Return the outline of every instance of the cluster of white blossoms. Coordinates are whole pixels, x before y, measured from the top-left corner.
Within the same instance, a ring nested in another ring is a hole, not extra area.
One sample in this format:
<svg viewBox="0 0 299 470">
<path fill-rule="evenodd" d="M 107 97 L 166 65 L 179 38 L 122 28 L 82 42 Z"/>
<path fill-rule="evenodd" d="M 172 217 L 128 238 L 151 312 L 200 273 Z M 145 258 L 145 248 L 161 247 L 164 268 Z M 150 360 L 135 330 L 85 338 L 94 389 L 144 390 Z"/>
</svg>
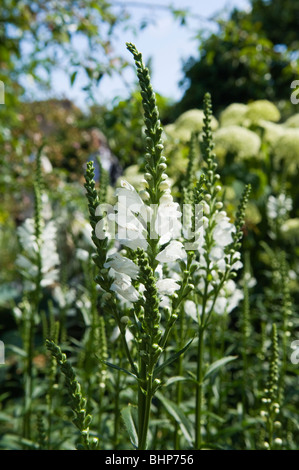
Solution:
<svg viewBox="0 0 299 470">
<path fill-rule="evenodd" d="M 182 242 L 176 239 L 181 236 L 181 220 L 182 214 L 178 203 L 173 201 L 168 183 L 164 184 L 163 192 L 158 205 L 147 205 L 143 192 L 142 197 L 130 183 L 123 179 L 116 191 L 117 201 L 114 207 L 114 212 L 107 213 L 108 224 L 106 221 L 106 227 L 114 227 L 116 243 L 123 248 L 134 250 L 140 248 L 147 252 L 150 248 L 149 244 L 150 240 L 157 240 L 159 249 L 156 257 L 157 267 L 155 272 L 157 280 L 156 286 L 162 300 L 167 296 L 173 295 L 180 287 L 178 280 L 173 277 L 164 277 L 164 268 L 166 264 L 170 266 L 177 260 L 187 258 Z M 109 275 L 113 280 L 111 288 L 121 299 L 130 302 L 136 302 L 142 294 L 144 288 L 142 284 L 136 289 L 133 285 L 133 281 L 137 279 L 140 267 L 116 248 L 108 253 L 104 267 L 109 269 Z M 100 220 L 101 228 L 105 225 Z"/>
<path fill-rule="evenodd" d="M 181 275 L 179 261 L 187 259 L 186 249 L 190 249 L 190 242 L 184 238 L 184 229 L 183 214 L 178 203 L 174 202 L 170 192 L 170 186 L 166 184 L 162 187 L 164 191 L 158 205 L 148 205 L 144 192 L 138 193 L 132 185 L 123 179 L 116 191 L 117 200 L 113 211 L 108 211 L 105 224 L 101 221 L 101 226 L 113 227 L 116 242 L 112 250 L 109 250 L 104 268 L 109 269 L 109 275 L 112 280 L 110 290 L 116 294 L 121 301 L 128 303 L 133 303 L 139 300 L 144 290 L 144 286 L 136 281 L 139 273 L 139 267 L 125 254 L 126 250 L 134 250 L 140 248 L 147 252 L 151 251 L 150 240 L 158 240 L 158 253 L 154 256 L 157 266 L 155 270 L 156 280 L 156 285 L 160 298 L 160 307 L 170 307 L 170 299 L 180 288 Z M 204 201 L 201 221 L 198 225 L 198 232 L 195 237 L 196 242 L 191 246 L 198 252 L 197 269 L 197 279 L 200 279 L 196 288 L 200 292 L 204 292 L 204 281 L 207 271 L 207 255 L 204 241 L 211 224 L 208 218 L 213 218 L 212 231 L 213 243 L 208 255 L 210 272 L 215 283 L 220 280 L 220 273 L 225 273 L 228 269 L 234 272 L 243 266 L 240 260 L 240 253 L 234 252 L 234 262 L 230 264 L 225 251 L 226 247 L 233 242 L 233 234 L 236 230 L 235 226 L 231 223 L 225 211 L 220 207 L 210 216 L 210 206 Z M 242 297 L 242 293 L 234 281 L 230 280 L 225 283 L 219 292 L 216 301 L 211 300 L 207 301 L 207 308 L 212 307 L 215 312 L 219 314 L 231 311 Z M 196 316 L 202 307 L 198 304 Z M 209 288 L 213 289 L 212 282 Z"/>
<path fill-rule="evenodd" d="M 216 210 L 212 217 L 213 217 L 214 226 L 212 230 L 213 243 L 209 253 L 209 257 L 210 269 L 220 272 L 225 272 L 227 268 L 227 265 L 225 253 L 225 248 L 233 242 L 233 234 L 236 230 L 235 226 L 230 221 L 225 210 Z M 205 240 L 211 225 L 208 220 L 210 207 L 205 203 L 204 209 L 205 215 L 203 216 L 202 239 Z M 200 254 L 200 265 L 204 270 L 207 266 L 205 243 L 197 247 Z M 239 261 L 240 253 L 235 252 L 234 259 L 238 258 L 231 267 L 232 270 L 238 270 L 244 265 Z"/>
<path fill-rule="evenodd" d="M 212 311 L 219 315 L 229 314 L 233 309 L 237 307 L 239 303 L 244 297 L 243 292 L 232 279 L 229 279 L 224 285 L 222 289 L 220 289 L 219 294 L 215 300 L 209 299 L 206 304 L 206 308 L 207 312 Z M 202 313 L 202 304 L 197 304 L 192 300 L 187 300 L 184 305 L 184 309 L 185 313 L 191 317 L 194 321 L 198 322 L 199 317 Z"/>
<path fill-rule="evenodd" d="M 269 196 L 266 207 L 267 211 L 267 216 L 271 219 L 285 218 L 292 209 L 292 200 L 289 196 L 288 198 L 283 192 L 276 197 L 272 195 Z"/>
<path fill-rule="evenodd" d="M 196 286 L 197 292 L 204 293 L 207 282 L 207 291 L 208 299 L 205 304 L 206 312 L 213 311 L 218 314 L 230 313 L 238 304 L 243 297 L 243 293 L 234 280 L 228 278 L 219 290 L 216 297 L 213 295 L 213 290 L 219 285 L 224 274 L 228 272 L 235 272 L 242 268 L 243 264 L 240 260 L 241 256 L 240 252 L 233 251 L 233 262 L 227 252 L 227 248 L 233 243 L 233 235 L 236 231 L 235 225 L 231 223 L 227 214 L 220 203 L 219 208 L 214 211 L 212 216 L 210 213 L 210 206 L 205 202 L 203 202 L 204 214 L 202 218 L 201 237 L 198 237 L 197 250 L 199 255 L 196 262 L 197 266 L 196 274 L 199 281 Z M 202 305 L 191 300 L 185 301 L 185 312 L 197 321 L 202 312 Z M 207 242 L 208 238 L 210 240 L 209 249 Z M 211 280 L 207 281 L 208 274 Z"/>
<path fill-rule="evenodd" d="M 26 280 L 26 290 L 32 290 L 36 288 L 36 284 L 35 284 L 39 271 L 39 262 L 41 265 L 41 286 L 44 287 L 52 285 L 58 280 L 58 271 L 57 267 L 60 262 L 56 246 L 56 235 L 57 231 L 54 222 L 51 220 L 44 224 L 40 237 L 40 243 L 37 242 L 35 232 L 35 221 L 31 218 L 27 218 L 23 224 L 17 230 L 20 243 L 22 247 L 22 254 L 18 254 L 16 264 L 22 274 Z"/>
</svg>

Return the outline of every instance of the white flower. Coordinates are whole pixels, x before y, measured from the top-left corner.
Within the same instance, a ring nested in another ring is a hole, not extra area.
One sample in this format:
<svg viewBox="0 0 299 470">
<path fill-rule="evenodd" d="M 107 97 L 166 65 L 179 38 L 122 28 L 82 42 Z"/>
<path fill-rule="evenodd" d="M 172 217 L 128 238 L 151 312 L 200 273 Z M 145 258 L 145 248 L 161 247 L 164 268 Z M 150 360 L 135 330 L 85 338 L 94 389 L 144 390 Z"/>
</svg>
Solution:
<svg viewBox="0 0 299 470">
<path fill-rule="evenodd" d="M 125 299 L 130 302 L 134 302 L 138 300 L 139 299 L 139 295 L 137 290 L 132 286 L 131 279 L 128 275 L 119 273 L 116 271 L 110 273 L 113 273 L 114 281 L 111 286 L 110 289 Z"/>
<path fill-rule="evenodd" d="M 278 217 L 282 217 L 288 214 L 288 212 L 292 210 L 292 199 L 288 197 L 284 194 L 282 193 L 277 197 L 270 195 L 267 202 L 267 214 L 270 219 L 275 219 Z"/>
<path fill-rule="evenodd" d="M 77 258 L 82 261 L 87 261 L 89 257 L 89 255 L 88 251 L 81 248 L 78 248 L 76 251 Z"/>
<path fill-rule="evenodd" d="M 144 204 L 141 198 L 133 186 L 125 180 L 121 180 L 121 187 L 116 189 L 116 195 L 117 197 L 119 202 L 128 208 L 131 212 L 135 213 L 140 212 L 140 209 Z"/>
<path fill-rule="evenodd" d="M 182 214 L 180 210 L 179 204 L 172 201 L 160 203 L 157 209 L 157 213 L 154 222 L 154 229 L 156 233 L 160 236 L 160 244 L 162 245 L 168 242 L 172 239 L 179 238 L 181 231 L 181 218 Z"/>
<path fill-rule="evenodd" d="M 213 233 L 213 237 L 216 243 L 217 244 L 223 247 L 228 245 L 233 242 L 232 234 L 236 231 L 235 226 L 231 223 L 230 223 L 229 219 L 226 214 L 224 210 L 215 215 L 216 226 Z"/>
<path fill-rule="evenodd" d="M 118 228 L 118 232 L 116 237 L 122 245 L 126 246 L 134 250 L 139 247 L 146 250 L 148 246 L 147 239 L 147 223 L 151 212 L 150 207 L 144 204 L 144 203 L 133 186 L 129 184 L 126 180 L 121 180 L 121 188 L 116 189 L 116 194 L 118 198 L 117 204 L 114 207 L 114 214 L 109 214 L 109 220 L 117 223 Z"/>
<path fill-rule="evenodd" d="M 137 265 L 131 260 L 124 256 L 123 256 L 119 253 L 115 253 L 109 257 L 107 262 L 104 265 L 105 268 L 113 268 L 115 271 L 128 275 L 130 278 L 135 279 L 137 278 L 139 271 L 139 269 Z"/>
<path fill-rule="evenodd" d="M 156 260 L 162 263 L 166 263 L 175 261 L 178 259 L 183 259 L 186 255 L 186 253 L 181 242 L 174 240 L 173 240 L 157 255 Z"/>
<path fill-rule="evenodd" d="M 184 304 L 184 312 L 189 316 L 196 322 L 198 321 L 198 310 L 196 305 L 194 301 L 190 300 L 186 300 Z"/>
<path fill-rule="evenodd" d="M 113 342 L 117 340 L 117 339 L 120 335 L 120 330 L 117 325 L 113 330 L 111 335 L 110 337 L 110 341 Z M 127 328 L 125 332 L 125 335 L 126 341 L 129 345 L 134 338 L 134 337 L 128 328 Z"/>
<path fill-rule="evenodd" d="M 42 226 L 40 238 L 38 247 L 38 245 L 35 234 L 35 224 L 33 219 L 26 219 L 23 225 L 17 229 L 21 245 L 23 250 L 23 254 L 19 254 L 16 260 L 16 264 L 25 278 L 29 281 L 27 284 L 27 289 L 31 290 L 35 288 L 35 281 L 38 270 L 38 257 L 40 254 L 41 262 L 41 274 L 42 272 L 41 286 L 44 287 L 54 284 L 58 279 L 58 271 L 56 267 L 59 263 L 59 258 L 56 247 L 56 228 L 53 221 L 49 221 L 47 224 Z"/>
<path fill-rule="evenodd" d="M 34 256 L 38 249 L 36 241 L 35 234 L 34 220 L 30 218 L 27 218 L 22 225 L 18 227 L 17 231 L 21 246 L 28 256 Z"/>
<path fill-rule="evenodd" d="M 243 279 L 240 282 L 240 283 L 242 286 L 246 285 L 248 289 L 254 287 L 257 283 L 256 279 L 252 276 L 250 272 L 246 272 L 244 275 Z"/>
<path fill-rule="evenodd" d="M 170 295 L 170 296 L 174 294 L 176 290 L 180 289 L 180 285 L 173 279 L 169 278 L 165 278 L 157 281 L 156 285 L 158 292 L 162 295 Z"/>
<path fill-rule="evenodd" d="M 217 246 L 213 246 L 210 252 L 210 258 L 211 260 L 216 262 L 222 259 L 224 255 L 224 252 L 223 247 Z"/>
<path fill-rule="evenodd" d="M 243 294 L 242 290 L 238 289 L 236 283 L 232 280 L 228 280 L 227 282 L 221 290 L 219 296 L 216 301 L 213 309 L 215 313 L 220 315 L 226 313 L 230 313 L 233 309 L 237 307 L 239 303 L 243 298 Z"/>
<path fill-rule="evenodd" d="M 119 204 L 118 204 L 116 208 L 118 212 L 115 216 L 115 219 L 118 225 L 118 229 L 117 238 L 121 244 L 135 250 L 139 247 L 146 250 L 148 246 L 147 240 L 147 232 L 143 222 L 142 218 L 138 218 L 129 211 L 126 211 L 126 208 Z"/>
</svg>

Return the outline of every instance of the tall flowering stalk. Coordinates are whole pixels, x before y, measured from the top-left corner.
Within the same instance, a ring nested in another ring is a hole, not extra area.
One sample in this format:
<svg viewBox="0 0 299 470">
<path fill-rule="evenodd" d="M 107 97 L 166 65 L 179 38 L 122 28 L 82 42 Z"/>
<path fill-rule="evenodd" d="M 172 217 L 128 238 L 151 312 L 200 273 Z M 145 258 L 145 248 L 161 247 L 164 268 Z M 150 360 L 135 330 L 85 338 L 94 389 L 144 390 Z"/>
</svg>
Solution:
<svg viewBox="0 0 299 470">
<path fill-rule="evenodd" d="M 24 406 L 23 429 L 23 436 L 28 439 L 31 437 L 32 406 L 34 386 L 34 368 L 35 336 L 37 327 L 41 321 L 41 310 L 40 306 L 43 294 L 43 288 L 54 284 L 58 278 L 58 271 L 59 259 L 56 247 L 56 228 L 53 221 L 45 221 L 43 215 L 43 205 L 44 185 L 41 167 L 41 157 L 42 147 L 39 147 L 36 157 L 36 163 L 34 175 L 34 217 L 26 219 L 24 223 L 18 228 L 18 235 L 21 247 L 21 251 L 18 255 L 16 261 L 16 265 L 20 273 L 24 279 L 24 295 L 23 300 L 14 310 L 17 322 L 19 324 L 26 354 L 26 361 L 24 375 Z"/>
<path fill-rule="evenodd" d="M 264 448 L 272 450 L 278 447 L 282 444 L 281 438 L 274 435 L 280 432 L 279 431 L 281 424 L 278 420 L 280 411 L 279 394 L 279 354 L 278 337 L 276 324 L 272 324 L 271 341 L 271 355 L 269 363 L 269 368 L 267 388 L 264 389 L 264 395 L 262 399 L 263 409 L 261 413 L 265 421 L 268 441 L 267 439 L 264 443 Z"/>
<path fill-rule="evenodd" d="M 204 333 L 208 326 L 212 313 L 229 313 L 237 304 L 240 298 L 234 279 L 237 270 L 242 267 L 239 250 L 246 203 L 249 196 L 250 186 L 246 187 L 238 210 L 235 226 L 230 222 L 219 196 L 221 189 L 213 147 L 211 128 L 211 101 L 209 93 L 205 96 L 204 107 L 205 113 L 202 146 L 205 167 L 199 181 L 194 181 L 195 153 L 197 136 L 193 135 L 191 143 L 186 187 L 184 193 L 184 218 L 178 203 L 173 200 L 167 169 L 166 158 L 163 153 L 162 128 L 148 69 L 144 66 L 141 55 L 133 44 L 128 43 L 127 48 L 133 55 L 139 80 L 144 111 L 146 154 L 145 159 L 144 189 L 139 192 L 123 178 L 116 192 L 117 201 L 114 207 L 101 203 L 95 186 L 93 164 L 88 162 L 86 174 L 86 186 L 92 233 L 92 239 L 96 248 L 94 261 L 98 269 L 96 281 L 100 287 L 102 301 L 106 312 L 113 315 L 122 338 L 130 369 L 125 371 L 136 378 L 138 386 L 138 429 L 132 431 L 132 419 L 128 418 L 129 408 L 122 415 L 127 419 L 132 441 L 138 449 L 146 449 L 152 399 L 161 385 L 159 374 L 171 361 L 161 362 L 173 327 L 185 304 L 194 311 L 193 316 L 198 321 L 198 349 L 197 354 L 195 448 L 202 448 L 201 430 L 204 374 Z M 127 331 L 132 334 L 134 347 L 129 347 L 127 340 Z M 187 348 L 188 344 L 175 354 L 173 360 L 177 359 Z M 114 368 L 121 369 L 114 364 Z"/>
<path fill-rule="evenodd" d="M 81 439 L 81 443 L 77 445 L 77 450 L 96 450 L 99 444 L 98 439 L 90 437 L 90 432 L 89 427 L 92 420 L 92 416 L 86 412 L 87 403 L 85 398 L 82 393 L 80 384 L 76 378 L 75 372 L 69 363 L 65 354 L 61 350 L 59 346 L 52 340 L 46 340 L 46 346 L 56 360 L 61 369 L 64 376 L 72 410 L 74 414 L 73 422 L 80 432 Z"/>
<path fill-rule="evenodd" d="M 150 81 L 149 71 L 142 62 L 142 57 L 133 44 L 127 44 L 127 48 L 133 55 L 140 85 L 144 111 L 146 154 L 145 172 L 143 181 L 144 189 L 139 193 L 126 181 L 122 179 L 120 187 L 116 190 L 117 202 L 113 209 L 103 205 L 99 208 L 99 198 L 95 188 L 93 164 L 88 162 L 86 174 L 86 186 L 92 232 L 92 236 L 96 249 L 94 260 L 98 268 L 96 280 L 100 287 L 106 312 L 110 312 L 114 317 L 122 338 L 130 368 L 127 372 L 136 378 L 138 386 L 138 417 L 137 442 L 133 442 L 139 450 L 147 448 L 147 441 L 152 399 L 160 385 L 159 373 L 163 368 L 163 364 L 158 364 L 166 348 L 170 332 L 178 316 L 180 305 L 192 288 L 189 282 L 190 276 L 190 261 L 179 238 L 181 225 L 181 212 L 178 204 L 173 199 L 167 174 L 166 158 L 163 154 L 162 131 L 155 96 Z M 112 239 L 109 229 L 112 222 L 117 226 L 116 244 L 109 243 Z M 130 348 L 127 341 L 127 330 L 132 333 L 134 340 L 134 347 Z M 176 265 L 177 276 L 169 275 L 170 266 Z M 174 356 L 176 357 L 185 350 L 184 348 Z M 182 266 L 184 275 L 180 275 Z"/>
<path fill-rule="evenodd" d="M 191 309 L 198 322 L 198 339 L 196 385 L 195 436 L 195 448 L 199 450 L 202 446 L 202 418 L 205 371 L 204 364 L 204 353 L 205 333 L 213 313 L 223 314 L 228 313 L 237 305 L 242 295 L 234 281 L 237 271 L 242 267 L 241 256 L 239 251 L 246 206 L 250 191 L 250 185 L 246 186 L 240 202 L 235 224 L 231 223 L 223 207 L 223 203 L 220 198 L 221 188 L 219 175 L 217 171 L 216 155 L 213 151 L 214 147 L 211 125 L 212 112 L 210 95 L 206 93 L 204 100 L 204 123 L 201 148 L 204 162 L 203 175 L 200 186 L 200 191 L 196 188 L 197 200 L 202 202 L 203 210 L 202 224 L 199 228 L 201 235 L 195 233 L 195 255 L 192 263 L 197 267 L 193 272 L 192 279 L 196 289 L 192 302 L 188 301 L 187 310 Z"/>
</svg>

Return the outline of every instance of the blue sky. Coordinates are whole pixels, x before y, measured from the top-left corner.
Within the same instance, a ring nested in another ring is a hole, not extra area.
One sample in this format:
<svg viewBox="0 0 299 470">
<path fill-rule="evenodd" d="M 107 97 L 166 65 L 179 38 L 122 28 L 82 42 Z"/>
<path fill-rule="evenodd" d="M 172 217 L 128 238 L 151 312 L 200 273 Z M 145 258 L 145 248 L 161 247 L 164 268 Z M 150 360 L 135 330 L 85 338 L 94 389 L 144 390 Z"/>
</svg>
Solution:
<svg viewBox="0 0 299 470">
<path fill-rule="evenodd" d="M 151 77 L 154 90 L 174 100 L 179 100 L 183 92 L 177 85 L 182 77 L 182 64 L 188 57 L 197 55 L 198 41 L 194 37 L 200 28 L 206 30 L 213 27 L 213 22 L 199 20 L 198 16 L 208 19 L 220 11 L 224 13 L 235 7 L 248 8 L 249 0 L 172 0 L 153 0 L 138 0 L 139 4 L 157 4 L 166 6 L 170 4 L 179 9 L 189 9 L 194 16 L 190 21 L 189 27 L 183 27 L 165 10 L 150 8 L 137 8 L 130 5 L 130 1 L 120 0 L 131 14 L 133 22 L 137 25 L 143 17 L 154 17 L 155 22 L 140 32 L 135 36 L 128 31 L 119 34 L 117 41 L 114 45 L 116 52 L 122 55 L 127 55 L 128 61 L 133 59 L 124 46 L 126 42 L 133 42 L 142 53 L 145 61 L 151 58 L 152 73 Z M 104 77 L 100 83 L 97 95 L 97 102 L 109 104 L 116 96 L 123 97 L 127 96 L 129 87 L 134 83 L 135 78 L 133 70 L 128 70 L 124 76 L 126 83 L 116 75 L 109 77 Z M 73 100 L 78 106 L 83 107 L 86 103 L 86 95 L 81 89 L 83 84 L 80 78 L 76 81 L 74 86 L 70 89 L 69 80 L 60 72 L 56 72 L 53 78 L 53 88 L 57 97 L 67 97 Z"/>
</svg>

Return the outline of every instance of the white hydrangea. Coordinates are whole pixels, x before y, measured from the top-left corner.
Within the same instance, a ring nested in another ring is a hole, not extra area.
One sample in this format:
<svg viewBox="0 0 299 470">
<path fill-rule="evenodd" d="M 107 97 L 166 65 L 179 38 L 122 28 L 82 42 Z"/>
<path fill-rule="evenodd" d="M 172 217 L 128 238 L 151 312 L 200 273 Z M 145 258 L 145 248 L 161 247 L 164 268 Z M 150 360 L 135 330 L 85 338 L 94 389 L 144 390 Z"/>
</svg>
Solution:
<svg viewBox="0 0 299 470">
<path fill-rule="evenodd" d="M 246 125 L 246 114 L 248 110 L 248 106 L 246 104 L 240 103 L 232 103 L 232 104 L 226 107 L 221 113 L 220 118 L 220 122 L 221 126 L 240 125 Z"/>
<path fill-rule="evenodd" d="M 248 104 L 248 109 L 246 115 L 247 118 L 251 120 L 251 122 L 256 123 L 261 120 L 265 120 L 274 122 L 278 122 L 281 117 L 280 112 L 274 103 L 273 103 L 268 100 L 263 99 L 261 100 L 257 100 L 252 102 Z"/>
<path fill-rule="evenodd" d="M 220 128 L 216 131 L 214 136 L 215 142 L 215 151 L 218 157 L 222 160 L 228 154 L 233 154 L 236 158 L 245 159 L 258 156 L 261 145 L 261 138 L 254 132 L 241 126 L 235 125 L 231 125 Z"/>
</svg>

